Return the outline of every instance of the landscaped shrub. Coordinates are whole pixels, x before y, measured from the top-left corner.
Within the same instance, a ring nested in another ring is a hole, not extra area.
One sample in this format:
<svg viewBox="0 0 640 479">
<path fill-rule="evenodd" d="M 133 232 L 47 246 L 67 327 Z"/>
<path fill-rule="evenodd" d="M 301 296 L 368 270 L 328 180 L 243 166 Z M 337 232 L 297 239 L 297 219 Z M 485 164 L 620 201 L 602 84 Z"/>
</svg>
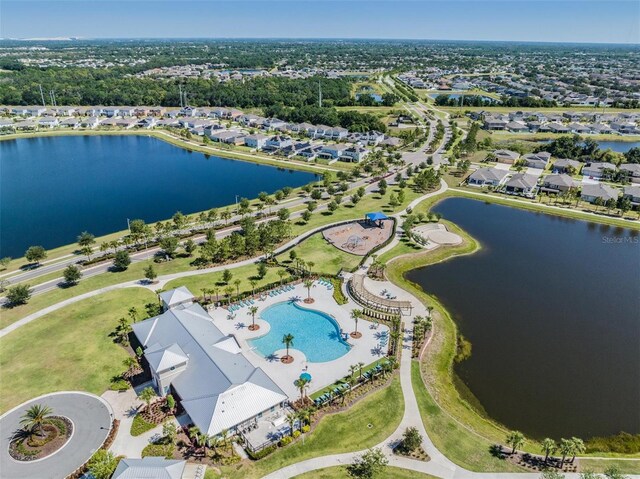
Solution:
<svg viewBox="0 0 640 479">
<path fill-rule="evenodd" d="M 302 433 L 298 430 L 297 430 L 293 432 L 293 437 L 294 439 L 298 438 L 301 434 Z"/>
<path fill-rule="evenodd" d="M 348 300 L 343 293 L 342 288 L 342 279 L 332 278 L 330 280 L 333 287 L 332 291 L 333 295 L 333 299 L 335 300 L 337 304 L 342 305 L 347 304 Z"/>
<path fill-rule="evenodd" d="M 284 436 L 279 442 L 280 447 L 283 447 L 289 445 L 293 440 L 294 439 L 290 436 Z"/>
<path fill-rule="evenodd" d="M 130 386 L 128 382 L 126 380 L 122 379 L 118 379 L 114 381 L 113 380 L 110 386 L 110 390 L 119 391 L 124 391 L 128 390 Z"/>
<path fill-rule="evenodd" d="M 274 452 L 277 448 L 277 444 L 273 444 L 255 453 L 250 450 L 247 449 L 247 453 L 250 458 L 254 460 L 258 460 L 263 458 L 269 455 Z"/>
<path fill-rule="evenodd" d="M 164 457 L 167 459 L 172 459 L 174 452 L 174 446 L 171 444 L 149 444 L 142 450 L 141 457 Z"/>
<path fill-rule="evenodd" d="M 148 422 L 144 419 L 142 417 L 140 414 L 136 414 L 133 420 L 131 427 L 131 432 L 130 430 L 132 436 L 138 436 L 156 427 L 156 425 Z"/>
<path fill-rule="evenodd" d="M 635 454 L 640 452 L 640 434 L 633 435 L 625 432 L 622 432 L 616 435 L 603 437 L 594 437 L 586 441 L 586 451 L 590 453 L 595 452 L 612 452 L 624 454 Z"/>
<path fill-rule="evenodd" d="M 302 432 L 304 433 L 308 433 L 310 430 L 310 426 L 308 425 L 306 425 L 302 427 Z"/>
</svg>

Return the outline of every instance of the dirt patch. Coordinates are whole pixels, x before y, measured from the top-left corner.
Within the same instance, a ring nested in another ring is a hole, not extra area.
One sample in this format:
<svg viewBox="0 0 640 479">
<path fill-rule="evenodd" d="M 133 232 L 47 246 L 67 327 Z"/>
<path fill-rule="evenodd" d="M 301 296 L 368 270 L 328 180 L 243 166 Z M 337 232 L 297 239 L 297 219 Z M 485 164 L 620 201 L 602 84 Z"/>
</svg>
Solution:
<svg viewBox="0 0 640 479">
<path fill-rule="evenodd" d="M 260 326 L 256 324 L 251 324 L 253 325 L 248 326 L 248 330 L 251 331 L 256 331 L 260 329 Z"/>
<path fill-rule="evenodd" d="M 294 360 L 294 358 L 293 357 L 289 355 L 285 355 L 279 360 L 284 364 L 291 364 Z"/>
<path fill-rule="evenodd" d="M 304 303 L 309 304 L 313 304 L 315 301 L 315 299 L 313 298 L 307 298 L 303 300 Z"/>
<path fill-rule="evenodd" d="M 358 339 L 362 337 L 362 333 L 358 332 L 351 332 L 350 335 L 350 337 L 354 339 Z"/>
<path fill-rule="evenodd" d="M 11 442 L 9 448 L 9 453 L 14 460 L 21 461 L 31 461 L 44 458 L 53 454 L 59 450 L 67 443 L 73 432 L 73 426 L 70 420 L 62 416 L 53 416 L 46 419 L 41 431 L 30 434 L 25 431 L 18 431 L 15 437 Z"/>
</svg>

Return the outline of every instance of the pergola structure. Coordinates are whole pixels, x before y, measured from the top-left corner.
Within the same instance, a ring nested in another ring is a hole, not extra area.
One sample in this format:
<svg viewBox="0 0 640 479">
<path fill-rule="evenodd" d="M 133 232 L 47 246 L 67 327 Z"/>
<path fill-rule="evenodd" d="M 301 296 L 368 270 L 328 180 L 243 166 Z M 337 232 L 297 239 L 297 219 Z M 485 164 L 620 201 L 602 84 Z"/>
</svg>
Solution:
<svg viewBox="0 0 640 479">
<path fill-rule="evenodd" d="M 350 291 L 358 302 L 370 308 L 387 313 L 404 314 L 411 314 L 412 310 L 412 305 L 410 301 L 396 300 L 388 299 L 374 294 L 368 291 L 364 284 L 365 275 L 353 275 L 349 281 L 348 286 Z"/>
<path fill-rule="evenodd" d="M 382 221 L 388 219 L 387 215 L 381 212 L 370 212 L 372 213 L 367 213 L 365 216 L 367 223 L 375 225 L 379 227 L 382 227 Z"/>
</svg>

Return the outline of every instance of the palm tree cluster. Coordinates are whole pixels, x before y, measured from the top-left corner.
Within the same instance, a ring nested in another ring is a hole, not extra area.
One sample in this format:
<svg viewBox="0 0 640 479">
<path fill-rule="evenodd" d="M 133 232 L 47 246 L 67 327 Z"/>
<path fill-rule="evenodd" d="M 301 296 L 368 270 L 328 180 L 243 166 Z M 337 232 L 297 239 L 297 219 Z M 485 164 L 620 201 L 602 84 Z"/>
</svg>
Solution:
<svg viewBox="0 0 640 479">
<path fill-rule="evenodd" d="M 550 438 L 545 438 L 540 445 L 545 455 L 544 461 L 545 465 L 549 463 L 549 458 L 556 452 L 562 455 L 559 467 L 563 468 L 567 457 L 572 456 L 571 462 L 573 463 L 577 454 L 581 454 L 585 452 L 586 448 L 582 439 L 574 437 L 568 439 L 563 438 L 558 442 Z M 524 444 L 526 440 L 524 435 L 519 431 L 511 431 L 506 438 L 506 443 L 512 447 L 511 455 L 515 453 L 517 449 L 521 448 Z"/>
</svg>

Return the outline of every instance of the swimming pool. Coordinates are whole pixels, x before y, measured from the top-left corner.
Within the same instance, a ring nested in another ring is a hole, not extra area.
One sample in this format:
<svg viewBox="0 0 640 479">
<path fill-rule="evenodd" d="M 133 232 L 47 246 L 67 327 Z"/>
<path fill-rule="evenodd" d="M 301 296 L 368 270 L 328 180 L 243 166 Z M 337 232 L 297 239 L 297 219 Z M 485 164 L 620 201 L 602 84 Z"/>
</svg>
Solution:
<svg viewBox="0 0 640 479">
<path fill-rule="evenodd" d="M 340 328 L 333 318 L 322 312 L 301 307 L 294 302 L 282 302 L 273 305 L 264 310 L 260 315 L 262 319 L 270 324 L 270 330 L 266 335 L 249 341 L 250 346 L 256 348 L 257 352 L 267 358 L 276 351 L 286 348 L 281 339 L 288 333 L 294 336 L 292 348 L 303 352 L 309 362 L 325 362 L 334 360 L 349 352 L 350 346 L 340 338 Z"/>
</svg>

